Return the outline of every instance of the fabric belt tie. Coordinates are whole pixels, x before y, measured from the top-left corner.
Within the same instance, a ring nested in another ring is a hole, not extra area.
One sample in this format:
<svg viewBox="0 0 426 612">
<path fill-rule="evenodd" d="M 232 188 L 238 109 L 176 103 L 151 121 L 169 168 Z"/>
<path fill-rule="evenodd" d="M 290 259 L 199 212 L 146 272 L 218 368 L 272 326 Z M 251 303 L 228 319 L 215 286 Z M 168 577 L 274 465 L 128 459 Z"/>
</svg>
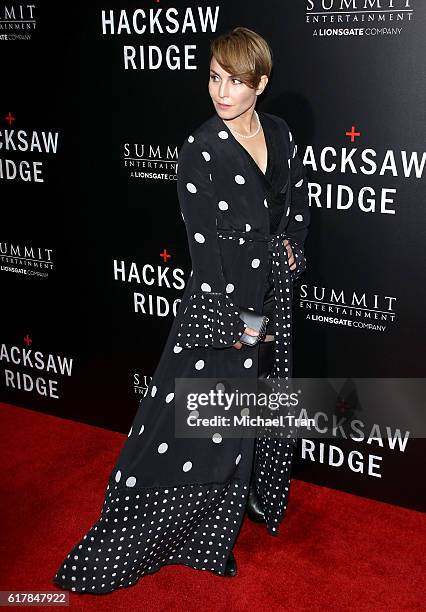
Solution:
<svg viewBox="0 0 426 612">
<path fill-rule="evenodd" d="M 275 329 L 274 334 L 276 339 L 275 344 L 275 359 L 274 368 L 267 378 L 281 378 L 288 379 L 290 372 L 289 352 L 291 344 L 291 319 L 292 315 L 291 308 L 293 291 L 290 268 L 288 262 L 287 251 L 283 244 L 284 239 L 288 238 L 286 231 L 279 234 L 266 234 L 255 230 L 243 231 L 232 229 L 222 229 L 216 231 L 219 238 L 249 241 L 267 242 L 269 251 L 272 255 L 272 281 L 274 286 L 275 300 Z"/>
<path fill-rule="evenodd" d="M 279 392 L 290 392 L 288 383 L 291 372 L 292 318 L 292 305 L 293 293 L 292 272 L 288 263 L 287 251 L 283 244 L 284 239 L 288 238 L 287 232 L 276 234 L 267 234 L 254 230 L 244 231 L 232 229 L 217 230 L 218 237 L 222 239 L 230 239 L 242 241 L 267 242 L 268 249 L 272 257 L 272 274 L 270 274 L 274 288 L 275 327 L 274 332 L 275 341 L 274 346 L 275 355 L 273 368 L 266 378 L 279 379 L 276 384 L 271 385 L 271 390 Z M 286 430 L 292 432 L 285 437 L 292 438 L 291 443 L 296 444 L 297 434 L 295 428 L 289 426 Z M 285 414 L 295 414 L 289 411 Z M 271 416 L 278 416 L 273 414 Z"/>
</svg>

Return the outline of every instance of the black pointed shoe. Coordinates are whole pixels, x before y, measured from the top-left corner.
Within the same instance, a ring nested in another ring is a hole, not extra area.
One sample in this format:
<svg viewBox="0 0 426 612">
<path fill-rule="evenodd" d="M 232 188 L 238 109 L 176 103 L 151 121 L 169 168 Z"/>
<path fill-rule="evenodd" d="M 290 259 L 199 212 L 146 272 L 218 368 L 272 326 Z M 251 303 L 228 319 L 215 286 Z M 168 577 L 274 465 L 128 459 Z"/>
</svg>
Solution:
<svg viewBox="0 0 426 612">
<path fill-rule="evenodd" d="M 231 551 L 229 555 L 226 563 L 225 572 L 225 576 L 228 576 L 233 577 L 237 575 L 237 565 L 236 560 L 232 551 Z"/>
<path fill-rule="evenodd" d="M 246 510 L 249 517 L 252 521 L 260 523 L 265 522 L 265 518 L 264 513 L 260 499 L 258 495 L 255 487 L 253 483 L 250 484 Z"/>
</svg>

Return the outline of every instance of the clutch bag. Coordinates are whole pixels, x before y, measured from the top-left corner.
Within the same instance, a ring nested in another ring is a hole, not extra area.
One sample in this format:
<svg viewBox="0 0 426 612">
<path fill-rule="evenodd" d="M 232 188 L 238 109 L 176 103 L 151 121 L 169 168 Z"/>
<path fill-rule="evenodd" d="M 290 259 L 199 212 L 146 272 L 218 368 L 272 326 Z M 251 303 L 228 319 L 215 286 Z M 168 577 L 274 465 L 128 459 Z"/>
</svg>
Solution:
<svg viewBox="0 0 426 612">
<path fill-rule="evenodd" d="M 251 346 L 255 346 L 259 342 L 263 340 L 266 334 L 266 330 L 269 319 L 267 316 L 257 313 L 247 308 L 239 307 L 239 317 L 243 320 L 247 327 L 249 327 L 260 333 L 256 336 L 251 336 L 245 333 L 238 339 L 243 344 Z"/>
</svg>

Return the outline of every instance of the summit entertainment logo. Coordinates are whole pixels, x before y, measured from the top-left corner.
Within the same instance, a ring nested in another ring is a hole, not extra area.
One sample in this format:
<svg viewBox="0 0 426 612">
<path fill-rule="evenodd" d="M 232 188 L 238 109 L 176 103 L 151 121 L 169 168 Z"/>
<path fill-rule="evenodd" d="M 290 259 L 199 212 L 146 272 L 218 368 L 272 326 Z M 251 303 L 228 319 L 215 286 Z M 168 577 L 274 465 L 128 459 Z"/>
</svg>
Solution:
<svg viewBox="0 0 426 612">
<path fill-rule="evenodd" d="M 55 270 L 55 255 L 53 249 L 40 246 L 35 246 L 28 244 L 24 244 L 8 242 L 0 242 L 0 271 L 5 272 L 9 272 L 29 277 L 48 278 L 50 272 Z"/>
<path fill-rule="evenodd" d="M 313 24 L 312 35 L 329 37 L 336 36 L 393 36 L 401 34 L 405 25 L 412 21 L 414 12 L 412 5 L 413 0 L 307 0 L 306 17 L 306 23 Z"/>
<path fill-rule="evenodd" d="M 126 142 L 123 146 L 123 159 L 124 167 L 129 170 L 129 179 L 149 179 L 167 181 L 175 181 L 176 177 L 178 150 L 177 145 L 166 145 L 138 143 L 132 143 Z"/>
<path fill-rule="evenodd" d="M 304 310 L 307 319 L 317 323 L 325 323 L 338 326 L 343 326 L 372 331 L 384 332 L 396 321 L 396 306 L 397 298 L 393 296 L 374 294 L 368 294 L 364 291 L 349 290 L 312 286 L 305 283 L 300 286 L 299 308 Z"/>
<path fill-rule="evenodd" d="M 35 4 L 6 4 L 0 7 L 0 40 L 30 40 L 32 37 L 32 33 L 36 30 Z"/>
</svg>

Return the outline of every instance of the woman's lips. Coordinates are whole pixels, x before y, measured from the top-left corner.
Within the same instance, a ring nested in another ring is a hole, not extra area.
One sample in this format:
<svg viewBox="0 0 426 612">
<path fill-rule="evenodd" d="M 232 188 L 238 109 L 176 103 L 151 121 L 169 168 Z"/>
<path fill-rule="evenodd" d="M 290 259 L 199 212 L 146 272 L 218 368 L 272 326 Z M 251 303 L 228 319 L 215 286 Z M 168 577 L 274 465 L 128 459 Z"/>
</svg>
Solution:
<svg viewBox="0 0 426 612">
<path fill-rule="evenodd" d="M 224 109 L 229 108 L 232 106 L 230 105 L 223 104 L 221 103 L 217 103 L 219 107 Z"/>
</svg>

